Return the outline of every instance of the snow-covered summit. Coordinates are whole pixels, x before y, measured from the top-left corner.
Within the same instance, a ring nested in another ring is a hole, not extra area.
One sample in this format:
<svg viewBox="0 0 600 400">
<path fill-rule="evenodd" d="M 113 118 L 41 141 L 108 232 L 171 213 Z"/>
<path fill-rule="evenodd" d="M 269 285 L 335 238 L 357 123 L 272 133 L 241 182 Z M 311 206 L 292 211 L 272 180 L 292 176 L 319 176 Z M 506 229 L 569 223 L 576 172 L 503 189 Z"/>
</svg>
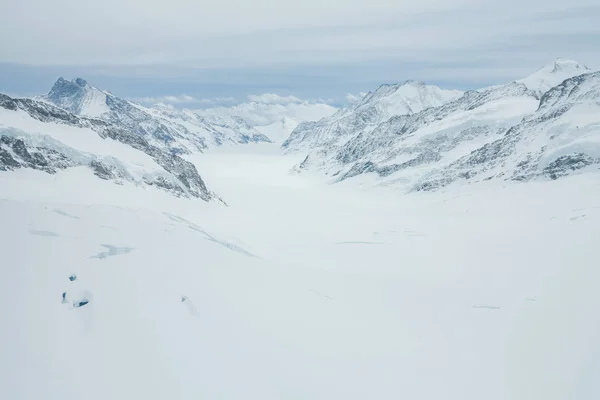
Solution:
<svg viewBox="0 0 600 400">
<path fill-rule="evenodd" d="M 367 95 L 351 109 L 355 110 L 375 106 L 385 115 L 403 115 L 416 113 L 430 107 L 435 107 L 456 99 L 462 95 L 462 92 L 457 90 L 445 90 L 433 85 L 429 85 L 419 81 L 408 80 L 403 83 L 395 84 L 382 84 L 376 91 L 367 93 Z"/>
<path fill-rule="evenodd" d="M 457 90 L 445 90 L 436 86 L 414 81 L 407 81 L 399 84 L 383 84 L 376 90 L 365 95 L 363 99 L 347 108 L 340 110 L 330 117 L 324 118 L 317 122 L 301 123 L 292 133 L 282 146 L 287 150 L 298 150 L 304 148 L 329 148 L 333 146 L 342 145 L 355 134 L 362 132 L 370 132 L 380 124 L 397 115 L 411 115 L 433 107 L 437 107 L 460 97 L 464 93 Z"/>
<path fill-rule="evenodd" d="M 427 190 L 448 184 L 459 179 L 468 179 L 472 181 L 500 178 L 521 181 L 526 181 L 536 178 L 555 179 L 572 174 L 593 171 L 597 173 L 600 162 L 600 78 L 600 71 L 570 78 L 549 90 L 542 98 L 538 109 L 508 130 L 501 138 L 467 154 L 445 168 L 435 171 L 420 184 L 418 189 Z"/>
<path fill-rule="evenodd" d="M 525 84 L 528 88 L 536 93 L 540 97 L 551 88 L 561 83 L 566 79 L 579 75 L 591 72 L 593 71 L 586 66 L 581 64 L 577 61 L 564 58 L 559 58 L 554 61 L 544 66 L 532 74 L 522 79 L 516 81 Z"/>
<path fill-rule="evenodd" d="M 523 181 L 534 179 L 555 179 L 575 172 L 593 170 L 600 161 L 598 146 L 598 106 L 600 99 L 600 73 L 589 73 L 589 69 L 574 61 L 559 59 L 521 80 L 476 91 L 465 92 L 460 98 L 414 113 L 395 115 L 377 123 L 377 116 L 382 116 L 380 97 L 387 100 L 401 90 L 408 92 L 422 85 L 411 82 L 401 85 L 383 85 L 375 92 L 369 94 L 356 106 L 317 123 L 299 125 L 284 146 L 292 150 L 307 150 L 307 156 L 294 170 L 318 169 L 331 176 L 334 181 L 340 181 L 364 174 L 376 174 L 382 183 L 402 185 L 408 190 L 430 190 L 439 188 L 461 179 L 476 180 L 497 178 Z M 364 106 L 374 101 L 378 106 Z"/>
<path fill-rule="evenodd" d="M 122 128 L 133 131 L 147 138 L 151 144 L 177 154 L 187 154 L 203 150 L 210 146 L 219 146 L 225 143 L 244 144 L 252 142 L 269 142 L 270 139 L 252 128 L 244 121 L 228 117 L 205 118 L 190 110 L 175 109 L 162 106 L 146 107 L 115 96 L 107 91 L 96 88 L 80 77 L 69 81 L 59 77 L 48 94 L 41 99 L 77 115 L 102 119 Z"/>
</svg>

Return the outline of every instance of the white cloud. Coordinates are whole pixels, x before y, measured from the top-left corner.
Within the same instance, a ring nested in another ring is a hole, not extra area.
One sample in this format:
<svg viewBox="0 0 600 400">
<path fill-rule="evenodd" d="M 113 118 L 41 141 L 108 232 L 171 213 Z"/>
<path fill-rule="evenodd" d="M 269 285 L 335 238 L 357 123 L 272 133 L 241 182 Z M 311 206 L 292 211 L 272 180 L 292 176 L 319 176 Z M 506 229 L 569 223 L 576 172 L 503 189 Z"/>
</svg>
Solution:
<svg viewBox="0 0 600 400">
<path fill-rule="evenodd" d="M 175 95 L 155 96 L 131 98 L 132 101 L 144 104 L 179 105 L 183 106 L 190 105 L 207 105 L 230 104 L 235 103 L 236 99 L 232 97 L 201 98 L 198 98 L 185 94 Z"/>
<path fill-rule="evenodd" d="M 301 103 L 304 101 L 299 98 L 291 95 L 287 96 L 282 96 L 272 93 L 265 93 L 258 95 L 251 95 L 247 96 L 249 101 L 258 103 L 267 104 L 282 104 Z"/>
<path fill-rule="evenodd" d="M 199 102 L 199 100 L 189 95 L 183 94 L 179 95 L 151 96 L 147 97 L 132 98 L 131 100 L 137 102 L 145 104 L 156 104 L 160 103 L 165 104 L 182 104 Z"/>
<path fill-rule="evenodd" d="M 279 121 L 283 118 L 290 118 L 298 122 L 314 120 L 318 120 L 333 113 L 338 109 L 323 101 L 308 101 L 292 95 L 283 96 L 272 93 L 265 93 L 256 95 L 247 95 L 248 102 L 236 104 L 236 99 L 232 97 L 198 98 L 187 94 L 132 98 L 131 100 L 142 104 L 195 109 L 200 108 L 197 112 L 204 115 L 219 115 L 240 116 L 253 126 L 265 126 Z"/>
<path fill-rule="evenodd" d="M 244 119 L 252 126 L 266 126 L 280 121 L 285 118 L 290 118 L 297 122 L 318 120 L 322 118 L 333 114 L 338 109 L 328 104 L 311 102 L 298 99 L 300 102 L 291 102 L 286 104 L 282 104 L 259 102 L 249 102 L 227 107 L 215 107 L 197 111 L 201 114 L 208 115 L 223 115 L 238 116 Z"/>
<path fill-rule="evenodd" d="M 334 99 L 330 98 L 325 99 L 321 98 L 318 98 L 315 102 L 319 103 L 330 104 L 334 104 L 337 102 Z"/>
<path fill-rule="evenodd" d="M 212 101 L 213 102 L 208 104 L 219 104 L 230 103 L 232 104 L 238 102 L 238 101 L 236 98 L 232 97 L 217 97 L 213 99 L 207 99 Z"/>
</svg>

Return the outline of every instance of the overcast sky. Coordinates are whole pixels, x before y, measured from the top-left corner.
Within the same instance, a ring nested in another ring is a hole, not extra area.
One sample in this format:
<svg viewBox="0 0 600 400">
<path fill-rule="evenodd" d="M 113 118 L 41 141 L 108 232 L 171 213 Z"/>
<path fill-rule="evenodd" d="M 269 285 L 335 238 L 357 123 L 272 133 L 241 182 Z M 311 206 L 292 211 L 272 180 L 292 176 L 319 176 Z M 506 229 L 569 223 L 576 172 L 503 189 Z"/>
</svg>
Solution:
<svg viewBox="0 0 600 400">
<path fill-rule="evenodd" d="M 558 57 L 574 58 L 594 69 L 600 69 L 600 5 L 597 0 L 303 0 L 163 0 L 19 0 L 5 3 L 0 14 L 0 91 L 18 96 L 46 92 L 58 76 L 82 76 L 95 85 L 128 98 L 178 98 L 238 100 L 254 94 L 269 93 L 343 102 L 347 94 L 370 90 L 385 82 L 415 79 L 437 84 L 444 87 L 473 88 L 520 78 Z"/>
</svg>

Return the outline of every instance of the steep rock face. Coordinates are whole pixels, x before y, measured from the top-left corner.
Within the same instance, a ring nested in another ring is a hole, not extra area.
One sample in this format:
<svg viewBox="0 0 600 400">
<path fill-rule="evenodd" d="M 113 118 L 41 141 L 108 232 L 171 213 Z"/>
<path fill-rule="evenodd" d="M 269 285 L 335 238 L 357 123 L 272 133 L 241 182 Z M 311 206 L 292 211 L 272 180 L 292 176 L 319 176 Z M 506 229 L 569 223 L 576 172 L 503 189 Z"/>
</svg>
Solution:
<svg viewBox="0 0 600 400">
<path fill-rule="evenodd" d="M 217 146 L 227 142 L 243 144 L 253 142 L 270 142 L 268 138 L 252 128 L 238 118 L 222 118 L 218 117 L 204 118 L 190 110 L 179 110 L 166 107 L 145 107 L 123 99 L 97 88 L 80 78 L 68 81 L 60 77 L 46 96 L 42 96 L 42 99 L 70 112 L 77 115 L 102 119 L 122 128 L 132 131 L 146 138 L 148 142 L 155 146 L 163 148 L 175 154 L 187 154 L 205 149 L 211 145 Z"/>
<path fill-rule="evenodd" d="M 24 140 L 5 135 L 0 135 L 0 171 L 5 171 L 14 170 L 20 168 L 29 168 L 41 170 L 48 173 L 54 173 L 60 169 L 64 169 L 77 165 L 65 155 L 54 150 L 42 147 L 32 146 L 27 145 Z"/>
<path fill-rule="evenodd" d="M 74 114 L 92 117 L 99 117 L 104 114 L 110 112 L 107 102 L 109 96 L 104 92 L 90 86 L 85 80 L 78 78 L 71 81 L 67 81 L 61 77 L 56 82 L 46 97 L 46 99 L 59 107 L 68 111 Z"/>
<path fill-rule="evenodd" d="M 468 179 L 472 180 L 500 178 L 521 181 L 525 181 L 537 178 L 556 179 L 578 171 L 589 170 L 597 170 L 600 162 L 600 71 L 570 78 L 546 92 L 542 97 L 537 111 L 512 128 L 501 138 L 478 149 L 452 163 L 444 170 L 433 171 L 414 188 L 420 190 L 428 190 L 440 187 L 460 179 Z"/>
<path fill-rule="evenodd" d="M 287 151 L 298 151 L 304 149 L 311 149 L 340 146 L 357 134 L 362 132 L 366 133 L 371 131 L 394 115 L 404 115 L 417 113 L 427 108 L 439 106 L 461 96 L 463 92 L 451 90 L 444 90 L 432 85 L 412 81 L 408 81 L 402 84 L 386 85 L 380 86 L 375 92 L 369 93 L 360 101 L 350 107 L 339 111 L 330 117 L 318 121 L 299 124 L 282 146 Z"/>
<path fill-rule="evenodd" d="M 162 148 L 152 145 L 141 135 L 101 119 L 81 117 L 45 102 L 29 99 L 14 99 L 0 93 L 0 170 L 6 171 L 21 168 L 32 168 L 55 174 L 57 170 L 77 166 L 89 166 L 98 177 L 121 183 L 128 181 L 138 184 L 156 185 L 178 196 L 195 197 L 208 201 L 218 199 L 216 195 L 208 190 L 193 164 Z M 94 142 L 108 147 L 103 154 L 97 153 L 94 148 Z M 104 140 L 98 143 L 94 136 Z M 116 156 L 121 152 L 127 153 L 120 157 Z M 136 158 L 129 161 L 128 156 Z M 138 156 L 138 152 L 143 153 L 142 157 Z"/>
</svg>

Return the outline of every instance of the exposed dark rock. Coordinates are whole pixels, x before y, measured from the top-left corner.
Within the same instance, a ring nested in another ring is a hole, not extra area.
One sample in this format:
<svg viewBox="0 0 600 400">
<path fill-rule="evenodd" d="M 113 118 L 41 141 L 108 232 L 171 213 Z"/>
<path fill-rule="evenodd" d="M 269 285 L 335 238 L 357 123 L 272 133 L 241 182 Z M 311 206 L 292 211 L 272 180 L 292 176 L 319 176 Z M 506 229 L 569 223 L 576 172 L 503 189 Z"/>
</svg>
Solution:
<svg viewBox="0 0 600 400">
<path fill-rule="evenodd" d="M 105 165 L 101 162 L 96 160 L 90 161 L 90 166 L 94 171 L 95 175 L 102 179 L 109 180 L 113 180 L 117 178 L 112 167 Z"/>
<path fill-rule="evenodd" d="M 1 147 L 0 148 L 0 171 L 4 171 L 16 169 L 21 167 L 21 164 L 13 158 L 11 154 L 6 150 Z"/>
<path fill-rule="evenodd" d="M 79 308 L 84 306 L 88 304 L 89 304 L 89 300 L 85 299 L 83 299 L 73 302 L 73 307 L 75 308 Z"/>
<path fill-rule="evenodd" d="M 577 153 L 569 155 L 561 156 L 549 164 L 542 172 L 554 180 L 567 175 L 571 172 L 584 168 L 590 165 L 600 163 L 600 159 L 595 159 L 583 153 Z"/>
<path fill-rule="evenodd" d="M 67 81 L 61 77 L 56 82 L 49 93 L 47 99 L 61 108 L 75 114 L 79 114 L 81 111 L 81 105 L 86 94 L 87 82 L 79 77 L 73 81 Z"/>
<path fill-rule="evenodd" d="M 15 111 L 19 108 L 18 107 L 16 103 L 13 99 L 6 95 L 0 93 L 0 107 L 2 107 L 9 110 Z"/>
<path fill-rule="evenodd" d="M 0 171 L 14 170 L 20 168 L 30 168 L 40 170 L 49 173 L 55 173 L 57 169 L 64 169 L 77 164 L 72 162 L 67 156 L 51 149 L 27 145 L 24 140 L 5 135 L 0 136 Z"/>
</svg>

